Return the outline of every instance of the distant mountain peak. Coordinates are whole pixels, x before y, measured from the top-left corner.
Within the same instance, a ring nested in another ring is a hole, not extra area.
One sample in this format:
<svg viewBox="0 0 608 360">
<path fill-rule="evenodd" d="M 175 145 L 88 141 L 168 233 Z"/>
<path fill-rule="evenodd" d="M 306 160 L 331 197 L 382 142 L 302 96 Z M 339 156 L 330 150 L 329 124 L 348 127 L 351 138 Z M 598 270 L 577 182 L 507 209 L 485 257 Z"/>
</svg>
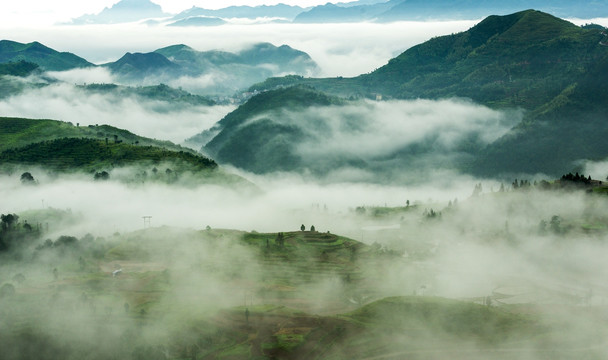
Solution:
<svg viewBox="0 0 608 360">
<path fill-rule="evenodd" d="M 72 24 L 105 24 L 120 23 L 138 21 L 151 18 L 167 16 L 169 14 L 164 13 L 159 5 L 149 0 L 122 0 L 108 8 L 104 8 L 99 14 L 88 14 L 72 20 Z"/>
</svg>

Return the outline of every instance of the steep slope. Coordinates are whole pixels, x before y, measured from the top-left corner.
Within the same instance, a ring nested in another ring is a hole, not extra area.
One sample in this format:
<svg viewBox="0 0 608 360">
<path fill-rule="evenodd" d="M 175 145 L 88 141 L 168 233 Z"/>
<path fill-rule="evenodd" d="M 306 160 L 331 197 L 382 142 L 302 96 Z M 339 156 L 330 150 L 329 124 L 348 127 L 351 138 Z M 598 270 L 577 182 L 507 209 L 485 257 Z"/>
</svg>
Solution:
<svg viewBox="0 0 608 360">
<path fill-rule="evenodd" d="M 128 53 L 115 62 L 104 65 L 113 73 L 123 77 L 137 79 L 151 75 L 168 74 L 166 75 L 176 74 L 180 70 L 180 66 L 172 62 L 162 55 L 158 53 Z"/>
<path fill-rule="evenodd" d="M 515 128 L 508 134 L 492 144 L 478 157 L 469 170 L 480 175 L 489 175 L 502 172 L 515 173 L 525 172 L 530 173 L 540 172 L 556 176 L 561 172 L 582 170 L 582 160 L 603 161 L 608 157 L 608 144 L 605 140 L 608 135 L 608 105 L 605 100 L 608 95 L 605 84 L 608 79 L 608 54 L 592 66 L 589 72 L 548 102 L 529 113 L 524 122 Z"/>
<path fill-rule="evenodd" d="M 421 96 L 432 98 L 455 96 L 468 97 L 478 102 L 490 105 L 522 106 L 531 109 L 546 103 L 587 71 L 586 67 L 601 57 L 606 49 L 599 45 L 602 36 L 598 30 L 585 30 L 570 23 L 541 12 L 531 10 L 504 16 L 490 16 L 465 33 L 436 38 L 410 49 L 371 74 L 361 76 L 358 80 L 367 87 L 400 98 L 408 98 Z"/>
<path fill-rule="evenodd" d="M 288 171 L 301 169 L 303 159 L 294 152 L 294 145 L 306 139 L 306 134 L 296 118 L 291 118 L 288 112 L 314 107 L 320 107 L 343 103 L 340 99 L 328 96 L 305 87 L 293 87 L 265 92 L 254 97 L 218 122 L 209 132 L 216 136 L 203 148 L 203 153 L 208 153 L 219 160 L 247 170 L 259 173 L 281 170 Z"/>
<path fill-rule="evenodd" d="M 22 60 L 15 62 L 4 63 L 0 64 L 0 75 L 5 75 L 22 77 L 27 76 L 39 68 L 40 67 L 36 64 Z"/>
<path fill-rule="evenodd" d="M 43 45 L 38 42 L 34 42 L 26 44 L 7 40 L 0 40 L 0 63 L 17 62 L 22 60 L 37 64 L 42 70 L 57 71 L 69 70 L 71 69 L 95 66 L 86 60 L 68 52 L 59 52 Z"/>
<path fill-rule="evenodd" d="M 308 84 L 320 90 L 345 96 L 358 96 L 373 97 L 377 94 L 401 99 L 462 97 L 498 109 L 526 109 L 523 122 L 502 139 L 491 145 L 469 164 L 461 164 L 463 169 L 488 176 L 526 172 L 532 173 L 543 172 L 554 177 L 572 170 L 580 159 L 604 159 L 608 154 L 600 139 L 606 135 L 605 101 L 596 95 L 603 93 L 602 87 L 608 80 L 604 66 L 608 48 L 602 44 L 606 37 L 597 27 L 582 28 L 548 14 L 533 10 L 528 10 L 504 16 L 490 16 L 466 32 L 435 38 L 413 47 L 372 73 L 349 79 L 315 79 L 295 78 L 271 79 L 251 89 L 261 90 L 283 84 Z"/>
</svg>

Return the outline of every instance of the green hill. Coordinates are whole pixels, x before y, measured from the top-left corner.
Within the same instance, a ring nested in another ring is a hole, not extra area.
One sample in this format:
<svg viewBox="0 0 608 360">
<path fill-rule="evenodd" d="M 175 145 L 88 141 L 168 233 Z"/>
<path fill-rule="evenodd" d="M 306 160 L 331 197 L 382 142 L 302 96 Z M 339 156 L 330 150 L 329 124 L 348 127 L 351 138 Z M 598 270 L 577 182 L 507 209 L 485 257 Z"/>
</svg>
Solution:
<svg viewBox="0 0 608 360">
<path fill-rule="evenodd" d="M 155 53 L 163 55 L 178 64 L 187 68 L 194 73 L 202 73 L 209 70 L 209 68 L 214 67 L 230 69 L 230 66 L 257 66 L 267 64 L 272 64 L 278 67 L 278 72 L 307 73 L 317 70 L 317 65 L 310 57 L 307 53 L 292 48 L 286 45 L 276 46 L 269 43 L 257 43 L 236 53 L 232 53 L 223 51 L 197 51 L 185 45 L 176 45 L 170 46 L 156 50 Z"/>
<path fill-rule="evenodd" d="M 182 151 L 178 152 L 158 147 L 106 142 L 100 140 L 79 138 L 63 138 L 59 139 L 34 143 L 20 148 L 7 150 L 0 153 L 0 164 L 36 165 L 54 170 L 79 170 L 90 171 L 98 169 L 136 165 L 160 164 L 163 162 L 184 163 L 183 168 L 193 171 L 217 168 L 215 162 L 207 158 L 187 152 Z"/>
<path fill-rule="evenodd" d="M 519 106 L 529 109 L 533 109 L 549 101 L 581 76 L 593 70 L 594 63 L 603 57 L 607 49 L 598 43 L 604 38 L 600 29 L 584 29 L 566 21 L 535 10 L 528 10 L 504 16 L 490 16 L 466 32 L 437 37 L 409 49 L 372 73 L 353 78 L 299 79 L 298 83 L 310 84 L 319 90 L 346 96 L 354 95 L 363 96 L 378 94 L 400 99 L 462 97 L 470 98 L 477 102 L 494 107 L 506 107 Z M 293 78 L 275 79 L 254 86 L 251 90 L 262 90 L 285 82 L 294 83 Z"/>
<path fill-rule="evenodd" d="M 43 45 L 42 43 L 36 42 L 25 44 L 7 40 L 0 40 L 0 63 L 17 62 L 22 60 L 39 65 L 41 69 L 51 71 L 59 71 L 95 66 L 86 60 L 68 52 L 59 52 Z"/>
<path fill-rule="evenodd" d="M 168 150 L 179 151 L 185 151 L 186 149 L 167 141 L 161 141 L 138 136 L 126 130 L 107 125 L 76 126 L 70 123 L 54 120 L 42 120 L 0 117 L 0 151 L 22 147 L 35 143 L 52 140 L 67 138 L 89 138 L 99 140 L 104 140 L 107 138 L 112 142 L 119 140 L 131 144 L 137 143 L 142 146 L 150 146 L 167 148 Z"/>
<path fill-rule="evenodd" d="M 328 93 L 349 96 L 375 98 L 378 93 L 386 98 L 409 99 L 440 99 L 456 97 L 469 99 L 495 109 L 525 109 L 523 122 L 509 133 L 482 151 L 477 151 L 468 164 L 458 164 L 462 169 L 479 175 L 492 176 L 522 172 L 536 173 L 541 172 L 554 176 L 573 169 L 580 159 L 604 159 L 608 152 L 601 139 L 607 136 L 605 102 L 602 97 L 608 79 L 606 70 L 608 47 L 602 45 L 605 38 L 600 27 L 581 27 L 539 11 L 528 10 L 504 16 L 490 16 L 466 32 L 434 38 L 411 48 L 374 72 L 353 78 L 312 79 L 292 77 L 270 79 L 251 88 L 260 91 L 284 84 L 306 84 Z"/>
<path fill-rule="evenodd" d="M 323 107 L 331 105 L 344 104 L 343 100 L 319 92 L 309 88 L 296 86 L 284 89 L 279 89 L 262 93 L 253 97 L 247 102 L 222 119 L 209 132 L 218 134 L 204 147 L 203 152 L 208 153 L 219 161 L 226 162 L 257 173 L 280 170 L 298 170 L 302 164 L 302 160 L 294 151 L 293 146 L 306 139 L 306 135 L 297 119 L 291 119 L 286 111 L 296 111 L 315 106 Z"/>
<path fill-rule="evenodd" d="M 206 182 L 239 185 L 252 188 L 250 183 L 239 177 L 225 173 L 214 161 L 195 152 L 167 141 L 159 141 L 138 136 L 124 130 L 105 125 L 81 127 L 63 122 L 51 120 L 37 120 L 13 118 L 0 118 L 0 168 L 6 172 L 22 171 L 34 167 L 53 172 L 81 172 L 93 174 L 102 178 L 108 178 L 102 172 L 107 172 L 112 179 L 112 169 L 130 167 L 135 171 L 131 174 L 118 176 L 117 180 L 131 182 L 136 181 L 140 183 L 150 181 L 195 183 Z"/>
<path fill-rule="evenodd" d="M 113 73 L 128 78 L 138 79 L 149 75 L 166 73 L 166 74 L 178 76 L 180 70 L 180 66 L 174 63 L 159 53 L 152 52 L 154 53 L 127 53 L 117 61 L 104 65 Z"/>
</svg>

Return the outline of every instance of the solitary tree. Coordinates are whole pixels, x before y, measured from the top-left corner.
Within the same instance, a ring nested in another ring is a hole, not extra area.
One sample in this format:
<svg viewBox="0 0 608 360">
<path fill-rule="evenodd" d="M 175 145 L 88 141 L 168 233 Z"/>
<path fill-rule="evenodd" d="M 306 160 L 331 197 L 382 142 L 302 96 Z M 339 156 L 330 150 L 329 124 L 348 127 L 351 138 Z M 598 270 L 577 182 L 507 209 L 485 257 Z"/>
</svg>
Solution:
<svg viewBox="0 0 608 360">
<path fill-rule="evenodd" d="M 94 180 L 108 180 L 109 178 L 109 174 L 107 171 L 104 171 L 100 172 L 96 172 L 94 176 Z"/>
<path fill-rule="evenodd" d="M 34 178 L 30 172 L 25 172 L 21 175 L 20 180 L 23 183 L 21 184 L 28 185 L 36 183 Z"/>
<path fill-rule="evenodd" d="M 310 230 L 311 232 L 315 232 L 316 230 L 314 225 L 312 225 Z"/>
<path fill-rule="evenodd" d="M 285 246 L 284 245 L 284 234 L 281 232 L 279 232 L 275 241 L 275 243 L 281 247 Z"/>
<path fill-rule="evenodd" d="M 303 223 L 300 228 L 301 231 L 305 231 L 305 226 Z"/>
</svg>

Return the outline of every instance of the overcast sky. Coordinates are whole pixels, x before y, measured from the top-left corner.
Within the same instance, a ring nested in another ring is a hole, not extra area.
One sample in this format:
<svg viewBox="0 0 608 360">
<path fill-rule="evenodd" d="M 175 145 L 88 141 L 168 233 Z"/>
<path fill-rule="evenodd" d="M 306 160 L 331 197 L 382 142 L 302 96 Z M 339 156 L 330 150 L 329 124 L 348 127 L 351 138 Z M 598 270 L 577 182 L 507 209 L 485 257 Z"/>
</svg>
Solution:
<svg viewBox="0 0 608 360">
<path fill-rule="evenodd" d="M 120 1 L 118 0 L 56 0 L 52 1 L 46 0 L 21 0 L 17 1 L 3 0 L 0 3 L 0 23 L 4 25 L 46 25 L 66 21 L 84 14 L 96 14 Z M 323 4 L 329 2 L 326 0 L 154 0 L 153 2 L 160 5 L 166 13 L 177 13 L 194 6 L 212 9 L 227 7 L 233 5 L 247 5 L 252 6 L 265 4 L 270 5 L 281 3 L 305 7 Z M 344 0 L 340 2 L 349 2 L 353 0 Z"/>
</svg>

